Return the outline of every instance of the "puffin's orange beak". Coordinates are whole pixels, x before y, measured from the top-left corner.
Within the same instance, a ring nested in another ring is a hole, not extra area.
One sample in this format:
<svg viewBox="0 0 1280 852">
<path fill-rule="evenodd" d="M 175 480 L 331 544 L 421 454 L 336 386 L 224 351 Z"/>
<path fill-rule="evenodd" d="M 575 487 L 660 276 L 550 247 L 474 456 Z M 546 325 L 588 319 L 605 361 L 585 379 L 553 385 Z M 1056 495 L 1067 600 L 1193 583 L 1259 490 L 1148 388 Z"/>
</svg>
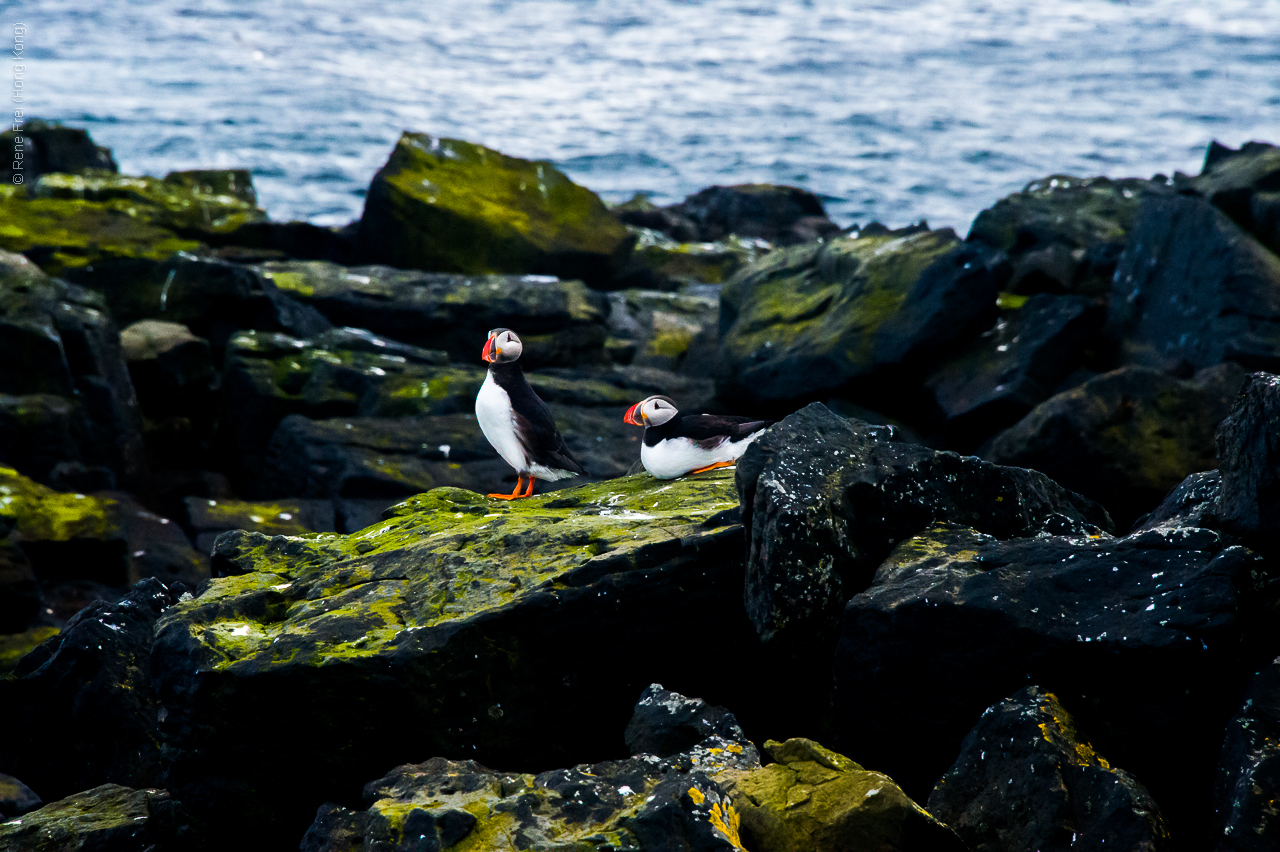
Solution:
<svg viewBox="0 0 1280 852">
<path fill-rule="evenodd" d="M 624 416 L 624 422 L 633 425 L 640 426 L 644 425 L 636 418 L 636 413 L 641 403 L 636 403 L 628 409 Z"/>
<path fill-rule="evenodd" d="M 488 339 L 482 350 L 482 354 L 481 356 L 483 361 L 491 363 L 496 359 L 493 350 L 493 344 L 496 336 Z"/>
</svg>

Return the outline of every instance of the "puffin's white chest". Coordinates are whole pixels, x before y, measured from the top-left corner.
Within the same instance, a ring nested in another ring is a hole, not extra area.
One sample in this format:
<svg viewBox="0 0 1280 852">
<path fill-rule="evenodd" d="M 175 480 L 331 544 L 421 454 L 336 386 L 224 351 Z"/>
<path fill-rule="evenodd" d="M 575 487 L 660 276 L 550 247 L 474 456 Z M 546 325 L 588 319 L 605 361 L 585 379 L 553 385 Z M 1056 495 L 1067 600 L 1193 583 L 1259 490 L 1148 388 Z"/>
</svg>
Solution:
<svg viewBox="0 0 1280 852">
<path fill-rule="evenodd" d="M 642 444 L 641 461 L 647 471 L 656 478 L 665 479 L 675 478 L 690 472 L 719 462 L 736 461 L 761 432 L 757 432 L 735 442 L 728 440 L 727 435 L 720 443 L 709 448 L 702 446 L 687 437 L 671 438 L 660 441 L 652 447 Z"/>
<path fill-rule="evenodd" d="M 493 375 L 489 372 L 476 398 L 476 415 L 478 424 L 486 438 L 504 460 L 519 472 L 528 472 L 528 458 L 516 431 L 516 422 L 510 398 L 507 392 L 493 380 Z"/>
</svg>

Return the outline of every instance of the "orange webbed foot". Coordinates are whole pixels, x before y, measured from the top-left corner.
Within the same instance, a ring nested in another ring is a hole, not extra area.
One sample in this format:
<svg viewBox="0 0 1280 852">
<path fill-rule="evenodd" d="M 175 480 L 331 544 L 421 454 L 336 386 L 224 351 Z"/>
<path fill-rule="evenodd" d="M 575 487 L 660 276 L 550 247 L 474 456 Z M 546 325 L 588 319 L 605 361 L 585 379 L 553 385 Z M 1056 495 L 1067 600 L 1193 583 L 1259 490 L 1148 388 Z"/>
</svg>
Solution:
<svg viewBox="0 0 1280 852">
<path fill-rule="evenodd" d="M 522 495 L 521 492 L 524 487 L 523 479 L 525 475 L 519 474 L 517 478 L 517 483 L 515 489 L 510 494 L 494 493 L 487 494 L 488 498 L 503 500 L 512 500 L 527 496 L 532 489 L 533 480 L 530 476 L 529 491 Z"/>
<path fill-rule="evenodd" d="M 710 471 L 715 469 L 733 466 L 737 462 L 733 461 L 723 461 L 690 471 L 688 475 L 696 474 Z"/>
</svg>

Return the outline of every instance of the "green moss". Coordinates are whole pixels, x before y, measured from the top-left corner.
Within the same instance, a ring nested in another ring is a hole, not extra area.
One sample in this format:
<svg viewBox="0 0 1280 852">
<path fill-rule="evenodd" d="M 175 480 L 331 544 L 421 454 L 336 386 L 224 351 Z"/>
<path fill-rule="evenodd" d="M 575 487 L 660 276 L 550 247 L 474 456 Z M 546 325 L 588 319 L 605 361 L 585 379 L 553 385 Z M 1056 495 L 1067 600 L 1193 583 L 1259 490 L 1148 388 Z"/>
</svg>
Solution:
<svg viewBox="0 0 1280 852">
<path fill-rule="evenodd" d="M 220 668 L 252 658 L 255 665 L 275 665 L 279 648 L 300 648 L 288 663 L 319 665 L 334 659 L 367 657 L 388 651 L 413 631 L 501 607 L 534 590 L 552 591 L 576 585 L 575 572 L 606 568 L 610 573 L 629 570 L 642 550 L 732 524 L 738 504 L 731 468 L 665 482 L 644 474 L 581 486 L 516 501 L 499 501 L 457 488 L 438 488 L 392 507 L 390 519 L 351 535 L 324 534 L 285 538 L 242 532 L 231 555 L 247 574 L 214 579 L 201 597 L 180 606 Z"/>
<path fill-rule="evenodd" d="M 0 676 L 13 669 L 17 664 L 19 660 L 42 643 L 60 632 L 57 627 L 47 626 L 40 626 L 17 634 L 0 634 Z"/>
<path fill-rule="evenodd" d="M 633 231 L 638 237 L 631 261 L 633 266 L 648 267 L 660 281 L 678 284 L 720 284 L 727 280 L 732 274 L 768 253 L 772 247 L 763 241 L 744 238 L 732 235 L 718 242 L 704 243 L 679 243 L 658 232 L 635 227 Z"/>
<path fill-rule="evenodd" d="M 122 534 L 119 526 L 118 503 L 114 500 L 80 494 L 57 492 L 23 476 L 13 469 L 0 467 L 0 516 L 16 528 L 21 538 L 28 541 L 68 541 L 79 538 L 119 538 Z"/>
<path fill-rule="evenodd" d="M 199 251 L 203 246 L 197 241 L 179 238 L 172 230 L 155 225 L 148 214 L 155 211 L 126 199 L 91 201 L 68 199 L 28 199 L 15 195 L 0 195 L 0 248 L 23 253 L 33 252 L 39 256 L 41 267 L 50 274 L 57 275 L 112 260 L 135 260 L 162 261 L 179 251 Z"/>
<path fill-rule="evenodd" d="M 893 238 L 885 236 L 837 238 L 825 244 L 800 246 L 778 250 L 736 276 L 725 288 L 724 298 L 736 318 L 722 339 L 725 349 L 733 359 L 749 359 L 766 352 L 771 360 L 797 354 L 824 354 L 854 373 L 872 368 L 877 347 L 883 343 L 882 337 L 893 334 L 889 323 L 898 314 L 922 271 L 958 245 L 953 235 L 944 230 Z"/>
</svg>

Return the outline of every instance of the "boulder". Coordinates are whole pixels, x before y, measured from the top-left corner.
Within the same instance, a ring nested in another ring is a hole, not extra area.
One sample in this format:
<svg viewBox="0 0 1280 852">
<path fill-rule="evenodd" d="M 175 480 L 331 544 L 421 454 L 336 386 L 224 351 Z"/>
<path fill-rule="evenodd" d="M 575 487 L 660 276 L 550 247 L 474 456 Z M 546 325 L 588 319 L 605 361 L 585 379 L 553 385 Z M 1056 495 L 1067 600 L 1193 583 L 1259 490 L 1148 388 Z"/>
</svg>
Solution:
<svg viewBox="0 0 1280 852">
<path fill-rule="evenodd" d="M 717 381 L 720 395 L 750 404 L 778 405 L 857 388 L 850 387 L 920 369 L 933 355 L 989 326 L 996 318 L 997 284 L 988 267 L 994 253 L 978 245 L 962 243 L 949 228 L 901 236 L 894 234 L 846 237 L 776 251 L 738 273 L 723 286 L 720 321 L 721 349 Z M 906 407 L 913 401 L 898 384 L 895 397 Z"/>
<path fill-rule="evenodd" d="M 716 241 L 700 242 L 683 242 L 672 239 L 660 231 L 642 227 L 631 227 L 636 239 L 635 246 L 626 264 L 617 274 L 611 286 L 626 289 L 654 289 L 668 291 L 705 284 L 721 284 L 739 269 L 755 261 L 772 249 L 772 244 L 762 239 L 729 235 Z"/>
<path fill-rule="evenodd" d="M 57 461 L 72 460 L 109 468 L 127 479 L 142 473 L 141 425 L 137 402 L 120 347 L 118 332 L 99 295 L 49 277 L 23 256 L 0 252 L 0 335 L 7 343 L 0 352 L 0 394 L 10 395 L 0 417 L 0 427 L 15 439 L 0 446 L 0 460 L 20 465 L 33 475 L 46 478 Z M 64 397 L 65 404 L 49 400 L 49 396 Z M 53 427 L 49 434 L 40 434 L 46 424 Z"/>
<path fill-rule="evenodd" d="M 712 287 L 675 293 L 647 290 L 623 290 L 609 294 L 608 326 L 614 348 L 627 355 L 614 359 L 630 364 L 668 370 L 680 370 L 700 376 L 714 375 L 714 361 L 718 348 L 719 292 Z"/>
<path fill-rule="evenodd" d="M 1280 195 L 1280 148 L 1266 143 L 1250 142 L 1235 150 L 1215 142 L 1210 142 L 1202 172 L 1198 177 L 1186 181 L 1186 187 L 1202 195 L 1274 252 L 1280 253 L 1280 232 L 1277 228 Z"/>
<path fill-rule="evenodd" d="M 1155 510 L 1139 519 L 1132 532 L 1160 529 L 1175 529 L 1181 527 L 1196 527 L 1218 530 L 1222 528 L 1220 517 L 1221 473 L 1218 469 L 1192 474 L 1170 492 Z"/>
<path fill-rule="evenodd" d="M 215 254 L 224 259 L 250 263 L 291 259 L 328 261 L 345 264 L 356 262 L 355 253 L 354 224 L 341 228 L 320 226 L 301 221 L 282 222 L 252 221 L 243 224 L 226 234 L 208 237 L 209 244 L 219 247 Z"/>
<path fill-rule="evenodd" d="M 743 184 L 732 186 L 713 186 L 697 192 L 678 204 L 663 208 L 633 202 L 616 211 L 622 221 L 641 227 L 656 230 L 683 242 L 712 242 L 732 235 L 784 245 L 793 245 L 839 234 L 840 227 L 828 219 L 820 199 L 809 191 L 796 187 L 765 184 Z"/>
<path fill-rule="evenodd" d="M 945 417 L 948 436 L 953 445 L 972 449 L 997 430 L 1013 424 L 1046 398 L 1072 373 L 1083 365 L 1106 319 L 1105 305 L 1098 299 L 1077 295 L 1055 295 L 1040 293 L 1023 300 L 1020 296 L 1001 301 L 1008 306 L 992 328 L 981 334 L 925 381 Z"/>
<path fill-rule="evenodd" d="M 280 333 L 252 331 L 235 333 L 228 341 L 222 380 L 222 411 L 219 420 L 220 437 L 228 471 L 256 481 L 261 476 L 263 456 L 280 421 L 294 412 L 316 419 L 351 415 L 400 416 L 473 410 L 474 396 L 485 376 L 479 367 L 448 367 L 446 353 L 398 344 L 360 330 L 340 329 L 308 339 L 299 339 Z"/>
<path fill-rule="evenodd" d="M 959 757 L 934 788 L 928 800 L 928 811 L 957 831 L 970 852 L 1066 852 L 1071 849 L 1166 850 L 1173 846 L 1158 807 L 1145 788 L 1129 773 L 1114 767 L 1077 731 L 1072 718 L 1054 694 L 1032 685 L 988 708 L 963 741 Z"/>
<path fill-rule="evenodd" d="M 1185 381 L 1147 367 L 1127 367 L 1095 377 L 1082 385 L 1052 397 L 994 438 L 985 456 L 995 463 L 1038 469 L 1066 487 L 1105 505 L 1121 529 L 1129 528 L 1135 519 L 1156 507 L 1166 493 L 1190 474 L 1216 467 L 1213 436 L 1243 378 L 1243 370 L 1233 365 L 1221 365 Z"/>
<path fill-rule="evenodd" d="M 636 695 L 650 682 L 692 683 L 724 705 L 754 692 L 741 649 L 752 639 L 740 615 L 740 535 L 736 495 L 727 471 L 668 482 L 640 475 L 505 503 L 457 489 L 438 489 L 397 506 L 386 521 L 352 536 L 273 537 L 251 532 L 227 532 L 217 540 L 215 561 L 228 576 L 214 578 L 200 596 L 166 612 L 157 628 L 152 668 L 168 714 L 161 723 L 172 758 L 168 784 L 205 824 L 212 841 L 251 824 L 263 843 L 295 843 L 315 814 L 316 802 L 352 800 L 359 779 L 373 777 L 404 754 L 468 755 L 489 765 L 566 766 L 574 755 L 615 753 Z M 276 782 L 282 760 L 300 770 L 285 789 Z M 287 737 L 263 715 L 289 720 Z M 220 817 L 229 810 L 241 814 L 234 826 Z M 545 736 L 548 730 L 573 731 L 573 737 Z M 297 743 L 325 743 L 323 748 L 298 748 Z"/>
<path fill-rule="evenodd" d="M 976 216 L 967 239 L 1009 254 L 1010 264 L 1008 286 L 1012 292 L 1027 295 L 1043 292 L 1098 296 L 1108 294 L 1116 263 L 1127 242 L 1142 199 L 1150 195 L 1167 195 L 1172 192 L 1163 181 L 1135 179 L 1081 178 L 1064 175 L 1054 175 L 1031 182 L 1021 191 L 1005 198 Z"/>
<path fill-rule="evenodd" d="M 62 797 L 105 783 L 145 786 L 158 784 L 161 775 L 159 721 L 165 713 L 151 685 L 148 664 L 157 615 L 180 598 L 184 586 L 167 587 L 153 578 L 137 584 L 128 596 L 116 603 L 95 602 L 70 619 L 59 634 L 33 650 L 19 662 L 9 679 L 0 680 L 0 704 L 11 713 L 0 745 L 0 765 L 29 783 L 46 798 Z"/>
<path fill-rule="evenodd" d="M 1280 658 L 1261 669 L 1252 679 L 1238 713 L 1228 724 L 1219 767 L 1214 802 L 1220 828 L 1216 849 L 1220 852 L 1261 852 L 1280 846 L 1280 823 L 1275 806 L 1275 791 L 1280 788 Z"/>
<path fill-rule="evenodd" d="M 6 130 L 0 137 L 0 157 L 5 162 L 0 174 L 4 186 L 31 184 L 39 177 L 49 172 L 79 173 L 91 170 L 113 172 L 117 171 L 117 166 L 108 148 L 94 144 L 86 131 L 36 119 L 24 121 L 20 130 Z M 21 169 L 15 169 L 12 164 L 21 160 Z"/>
<path fill-rule="evenodd" d="M 369 260 L 403 268 L 467 274 L 503 273 L 555 275 L 605 283 L 629 250 L 633 238 L 593 192 L 573 183 L 550 163 L 512 158 L 474 143 L 405 132 L 371 183 L 358 233 L 358 251 Z"/>
<path fill-rule="evenodd" d="M 322 333 L 332 328 L 331 323 L 316 310 L 297 301 L 251 267 L 187 253 L 179 253 L 143 273 L 119 276 L 103 273 L 96 277 L 92 285 L 104 294 L 113 316 L 128 324 L 150 319 L 185 325 L 193 334 L 209 342 L 215 364 L 221 362 L 228 339 L 239 330 L 254 330 L 280 332 L 306 337 Z"/>
<path fill-rule="evenodd" d="M 0 847 L 28 852 L 145 852 L 178 848 L 190 840 L 185 829 L 182 806 L 161 789 L 132 789 L 116 784 L 105 784 L 44 806 L 19 818 L 0 823 Z"/>
<path fill-rule="evenodd" d="M 869 849 L 899 852 L 934 850 L 960 852 L 966 848 L 954 832 L 912 801 L 886 774 L 865 770 L 853 761 L 808 739 L 794 738 L 785 742 L 767 741 L 764 747 L 772 762 L 760 769 L 727 769 L 715 775 L 740 818 L 742 848 L 758 852 L 789 852 L 802 849 L 814 852 L 842 852 L 846 850 Z"/>
<path fill-rule="evenodd" d="M 0 633 L 0 676 L 6 674 L 14 668 L 20 660 L 42 643 L 59 632 L 58 626 L 42 625 L 19 632 L 13 633 Z"/>
<path fill-rule="evenodd" d="M 759 767 L 758 753 L 734 723 L 719 735 L 708 733 L 670 755 L 639 754 L 627 760 L 586 764 L 534 774 L 493 771 L 473 761 L 452 761 L 438 757 L 421 764 L 401 766 L 363 789 L 367 811 L 355 812 L 330 803 L 322 806 L 301 844 L 304 852 L 343 849 L 393 850 L 414 843 L 413 848 L 469 848 L 511 851 L 542 848 L 680 849 L 695 852 L 743 852 L 736 809 L 712 775 L 734 769 L 747 770 Z M 668 692 L 669 702 L 696 701 Z"/>
<path fill-rule="evenodd" d="M 788 645 L 805 645 L 836 627 L 847 600 L 870 583 L 874 571 L 897 543 L 944 519 L 967 525 L 1002 539 L 1036 534 L 1051 515 L 1061 515 L 1075 522 L 1110 530 L 1110 520 L 1101 506 L 1068 491 L 1038 472 L 999 466 L 970 457 L 891 440 L 893 429 L 838 417 L 817 402 L 781 421 L 754 441 L 738 463 L 736 478 L 748 543 L 745 600 L 747 614 L 765 642 L 783 637 Z"/>
<path fill-rule="evenodd" d="M 1255 373 L 1247 376 L 1231 414 L 1223 420 L 1216 437 L 1221 469 L 1221 497 L 1219 509 L 1221 521 L 1226 528 L 1238 534 L 1264 540 L 1280 529 L 1280 377 L 1265 373 Z"/>
<path fill-rule="evenodd" d="M 203 170 L 171 173 L 163 179 L 146 176 L 128 176 L 101 171 L 78 174 L 46 174 L 39 178 L 29 190 L 29 198 L 70 202 L 87 202 L 110 205 L 110 209 L 126 211 L 142 222 L 164 228 L 183 238 L 204 241 L 233 231 L 248 222 L 266 221 L 266 214 L 257 205 L 248 170 Z"/>
<path fill-rule="evenodd" d="M 739 754 L 745 751 L 751 764 L 760 765 L 753 745 L 745 739 L 735 716 L 725 708 L 710 705 L 702 698 L 689 698 L 664 688 L 659 684 L 651 684 L 643 692 L 623 735 L 632 756 L 649 754 L 667 758 L 688 751 L 712 736 L 739 744 Z"/>
<path fill-rule="evenodd" d="M 1117 539 L 1085 528 L 1005 541 L 983 540 L 946 528 L 927 530 L 888 561 L 900 564 L 848 602 L 833 665 L 836 728 L 841 751 L 891 774 L 911 796 L 927 794 L 984 710 L 1032 682 L 1054 693 L 1090 735 L 1094 746 L 1146 786 L 1160 806 L 1179 848 L 1206 848 L 1213 772 L 1221 745 L 1221 731 L 1233 712 L 1255 656 L 1275 641 L 1250 644 L 1248 639 L 1272 625 L 1279 590 L 1267 582 L 1266 566 L 1257 555 L 1203 529 L 1153 530 Z"/>
<path fill-rule="evenodd" d="M 522 361 L 529 370 L 541 366 L 566 366 L 602 362 L 605 337 L 603 303 L 582 282 L 541 275 L 459 275 L 394 269 L 387 266 L 346 267 L 324 261 L 263 263 L 260 274 L 289 296 L 317 310 L 336 323 L 358 327 L 409 344 L 447 351 L 454 361 L 476 365 L 488 331 L 502 326 L 516 329 L 525 347 Z"/>
<path fill-rule="evenodd" d="M 1144 199 L 1114 277 L 1109 318 L 1113 333 L 1122 340 L 1122 355 L 1130 362 L 1162 368 L 1206 368 L 1230 359 L 1252 369 L 1280 370 L 1280 259 L 1211 204 L 1192 195 Z"/>
<path fill-rule="evenodd" d="M 209 416 L 213 407 L 212 388 L 215 372 L 208 340 L 193 335 L 185 325 L 159 320 L 141 320 L 121 330 L 121 345 L 133 385 L 144 414 L 153 418 L 188 414 Z"/>
<path fill-rule="evenodd" d="M 38 795 L 18 779 L 10 775 L 0 774 L 0 821 L 6 820 L 19 816 L 36 809 L 44 804 Z"/>
</svg>

